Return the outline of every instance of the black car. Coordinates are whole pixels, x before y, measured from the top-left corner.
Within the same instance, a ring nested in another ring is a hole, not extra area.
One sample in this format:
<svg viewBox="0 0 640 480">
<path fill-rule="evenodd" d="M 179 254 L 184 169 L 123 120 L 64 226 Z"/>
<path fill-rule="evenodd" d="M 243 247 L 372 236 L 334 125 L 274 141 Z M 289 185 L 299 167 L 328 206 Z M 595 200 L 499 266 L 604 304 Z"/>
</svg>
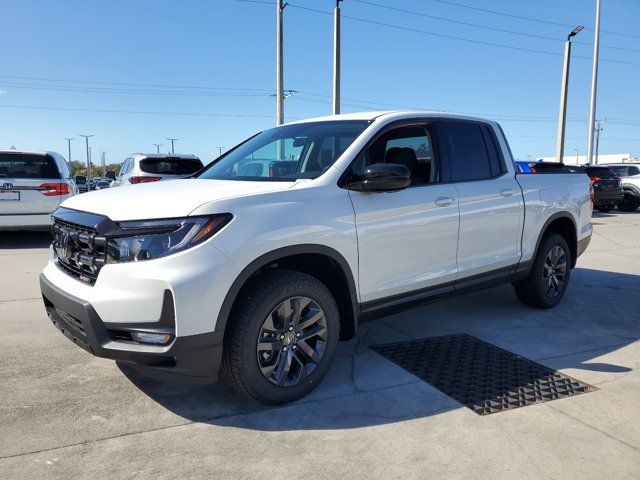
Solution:
<svg viewBox="0 0 640 480">
<path fill-rule="evenodd" d="M 79 193 L 86 193 L 88 189 L 87 190 L 87 185 L 86 176 L 77 175 L 76 177 L 75 175 L 75 182 Z"/>
<path fill-rule="evenodd" d="M 602 212 L 608 212 L 624 198 L 624 193 L 622 185 L 621 177 L 609 168 L 604 166 L 566 166 L 571 171 L 577 173 L 584 172 L 590 177 L 593 186 L 595 198 L 594 201 L 594 207 Z"/>
</svg>

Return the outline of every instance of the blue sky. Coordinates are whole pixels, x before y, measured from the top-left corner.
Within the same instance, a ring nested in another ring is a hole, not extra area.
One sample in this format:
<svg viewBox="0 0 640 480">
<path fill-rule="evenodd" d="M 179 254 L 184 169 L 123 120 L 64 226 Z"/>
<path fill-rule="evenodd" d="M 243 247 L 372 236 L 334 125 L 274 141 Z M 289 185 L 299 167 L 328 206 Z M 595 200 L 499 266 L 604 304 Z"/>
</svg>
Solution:
<svg viewBox="0 0 640 480">
<path fill-rule="evenodd" d="M 95 134 L 91 141 L 95 160 L 99 151 L 107 150 L 107 162 L 121 161 L 128 153 L 155 151 L 154 143 L 170 144 L 165 137 L 178 137 L 177 151 L 197 154 L 208 162 L 219 147 L 230 147 L 257 131 L 274 125 L 275 105 L 275 5 L 227 0 L 148 1 L 4 0 L 0 24 L 0 148 L 56 150 L 66 155 L 66 137 L 74 137 L 72 157 L 86 158 L 77 134 Z M 478 114 L 501 121 L 517 158 L 554 155 L 563 44 L 571 25 L 593 26 L 595 0 L 519 0 L 343 0 L 343 112 L 406 106 Z M 598 117 L 607 119 L 601 138 L 600 153 L 640 153 L 640 3 L 636 0 L 603 0 L 600 58 L 628 63 L 600 62 Z M 292 0 L 285 10 L 285 88 L 297 91 L 285 104 L 287 120 L 329 114 L 332 76 L 332 16 L 308 9 L 331 12 L 332 0 Z M 572 59 L 566 154 L 585 153 L 591 70 L 589 58 Z M 592 56 L 593 30 L 585 30 L 576 37 L 573 53 L 577 58 Z M 372 2 L 418 13 L 408 13 L 382 8 Z M 513 16 L 500 15 L 477 9 L 493 10 Z M 467 24 L 429 18 L 425 14 Z M 541 19 L 537 23 L 514 16 Z M 518 48 L 506 48 L 486 44 L 499 44 Z M 473 43 L 448 37 L 472 39 Z"/>
</svg>

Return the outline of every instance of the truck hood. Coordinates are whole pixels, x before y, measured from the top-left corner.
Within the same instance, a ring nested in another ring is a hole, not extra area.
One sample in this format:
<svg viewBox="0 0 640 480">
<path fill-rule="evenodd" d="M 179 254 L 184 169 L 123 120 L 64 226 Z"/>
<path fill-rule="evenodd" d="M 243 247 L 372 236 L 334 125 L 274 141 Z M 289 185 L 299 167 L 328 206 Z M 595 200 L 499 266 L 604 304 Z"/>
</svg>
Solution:
<svg viewBox="0 0 640 480">
<path fill-rule="evenodd" d="M 182 179 L 118 187 L 95 191 L 75 196 L 63 202 L 62 206 L 73 209 L 108 216 L 111 220 L 118 221 L 146 219 L 184 217 L 205 203 L 237 197 L 288 190 L 296 183 L 294 182 L 244 181 L 197 179 Z"/>
</svg>

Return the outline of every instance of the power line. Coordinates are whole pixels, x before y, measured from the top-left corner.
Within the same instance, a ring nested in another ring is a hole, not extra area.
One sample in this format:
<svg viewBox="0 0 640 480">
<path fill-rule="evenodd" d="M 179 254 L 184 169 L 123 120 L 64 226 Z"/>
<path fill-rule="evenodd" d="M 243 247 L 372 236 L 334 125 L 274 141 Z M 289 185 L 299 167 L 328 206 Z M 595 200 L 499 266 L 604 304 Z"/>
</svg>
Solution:
<svg viewBox="0 0 640 480">
<path fill-rule="evenodd" d="M 423 13 L 421 12 L 400 8 L 363 0 L 353 0 L 356 2 L 390 10 L 433 19 L 487 30 L 511 34 L 520 36 L 533 38 L 557 42 L 564 42 L 564 40 L 560 38 L 551 37 L 505 29 L 467 22 L 452 19 Z M 601 48 L 605 48 L 636 52 L 640 52 L 640 50 L 631 48 L 611 46 L 601 45 Z M 594 45 L 587 42 L 574 41 L 575 44 L 588 45 Z"/>
<path fill-rule="evenodd" d="M 346 15 L 342 14 L 342 18 L 385 27 L 443 38 L 461 41 L 468 43 L 498 47 L 506 49 L 556 56 L 562 56 L 561 53 L 529 48 L 478 40 L 446 34 L 432 32 L 424 30 L 397 25 Z M 313 8 L 288 3 L 290 7 L 327 15 L 331 15 L 333 13 Z M 605 62 L 640 66 L 640 62 L 631 62 L 619 60 L 601 58 L 600 61 Z M 577 58 L 591 60 L 591 57 L 577 55 L 572 58 Z M 238 1 L 247 1 L 245 0 L 235 0 Z"/>
<path fill-rule="evenodd" d="M 117 110 L 113 109 L 81 108 L 53 107 L 34 106 L 22 105 L 14 105 L 0 104 L 0 108 L 27 109 L 37 110 L 60 111 L 86 112 L 99 113 L 143 114 L 148 115 L 164 115 L 187 116 L 205 116 L 231 118 L 271 118 L 273 115 L 258 115 L 236 114 L 211 113 L 205 112 L 178 112 L 156 111 Z M 288 117 L 297 121 L 300 117 Z"/>
<path fill-rule="evenodd" d="M 0 86 L 12 88 L 69 92 L 94 93 L 102 93 L 136 95 L 158 95 L 181 96 L 213 96 L 217 97 L 221 96 L 242 97 L 267 97 L 271 95 L 270 93 L 228 92 L 209 92 L 197 91 L 193 92 L 158 90 L 138 90 L 91 87 L 60 85 L 52 85 L 33 83 L 13 83 L 0 81 Z"/>
<path fill-rule="evenodd" d="M 14 75 L 0 74 L 0 78 L 6 78 L 22 80 L 51 81 L 50 82 L 70 83 L 104 85 L 116 86 L 139 87 L 164 88 L 198 89 L 203 90 L 221 90 L 246 91 L 267 92 L 272 93 L 275 89 L 253 88 L 231 87 L 195 86 L 191 85 L 176 85 L 146 84 L 134 83 L 114 82 L 94 81 L 71 79 L 59 79 L 47 78 L 36 76 L 18 76 Z"/>
<path fill-rule="evenodd" d="M 548 24 L 557 26 L 573 28 L 576 25 L 556 22 L 530 17 L 512 14 L 504 12 L 496 11 L 459 3 L 448 0 L 432 0 L 439 3 L 451 5 L 467 9 L 513 18 L 540 23 Z M 640 35 L 601 30 L 601 33 L 605 33 L 613 35 L 624 36 L 635 38 L 640 38 Z M 588 30 L 594 31 L 594 29 L 590 27 L 584 27 Z"/>
</svg>

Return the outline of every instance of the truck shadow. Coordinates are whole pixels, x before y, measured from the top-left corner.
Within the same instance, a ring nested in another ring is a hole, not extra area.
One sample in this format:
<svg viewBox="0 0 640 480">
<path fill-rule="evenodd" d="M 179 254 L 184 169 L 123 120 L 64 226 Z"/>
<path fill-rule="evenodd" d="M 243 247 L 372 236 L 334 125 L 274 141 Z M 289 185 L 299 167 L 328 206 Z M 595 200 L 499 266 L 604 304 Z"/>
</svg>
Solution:
<svg viewBox="0 0 640 480">
<path fill-rule="evenodd" d="M 357 428 L 432 416 L 465 407 L 430 385 L 418 379 L 370 349 L 375 344 L 461 333 L 468 334 L 596 386 L 602 382 L 603 386 L 613 378 L 630 371 L 620 351 L 640 338 L 640 317 L 628 313 L 639 308 L 640 276 L 580 268 L 572 271 L 572 283 L 563 302 L 553 310 L 530 309 L 519 304 L 509 285 L 425 306 L 363 325 L 357 339 L 341 344 L 334 365 L 321 385 L 308 396 L 294 403 L 278 407 L 266 407 L 239 395 L 223 382 L 213 385 L 182 384 L 157 380 L 124 365 L 118 365 L 123 373 L 145 394 L 175 414 L 196 422 L 267 431 Z"/>
</svg>

